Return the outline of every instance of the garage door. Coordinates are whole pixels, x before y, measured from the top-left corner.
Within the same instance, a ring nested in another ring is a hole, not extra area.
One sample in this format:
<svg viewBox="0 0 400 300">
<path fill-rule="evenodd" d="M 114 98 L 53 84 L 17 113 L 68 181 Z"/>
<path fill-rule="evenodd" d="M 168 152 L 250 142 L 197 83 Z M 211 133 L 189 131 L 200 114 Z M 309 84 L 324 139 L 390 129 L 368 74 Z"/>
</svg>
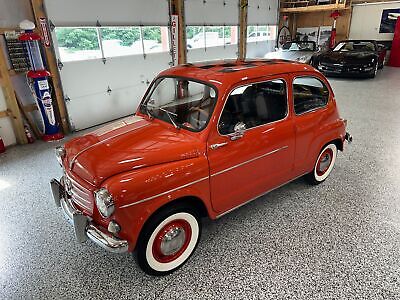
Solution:
<svg viewBox="0 0 400 300">
<path fill-rule="evenodd" d="M 134 113 L 147 87 L 156 74 L 170 66 L 171 58 L 169 53 L 168 14 L 168 2 L 153 0 L 143 1 L 121 0 L 117 4 L 107 0 L 68 1 L 53 0 L 45 2 L 49 19 L 55 28 L 52 32 L 53 39 L 56 51 L 66 104 L 71 126 L 75 130 L 83 129 Z M 154 6 L 160 8 L 155 11 Z"/>
</svg>

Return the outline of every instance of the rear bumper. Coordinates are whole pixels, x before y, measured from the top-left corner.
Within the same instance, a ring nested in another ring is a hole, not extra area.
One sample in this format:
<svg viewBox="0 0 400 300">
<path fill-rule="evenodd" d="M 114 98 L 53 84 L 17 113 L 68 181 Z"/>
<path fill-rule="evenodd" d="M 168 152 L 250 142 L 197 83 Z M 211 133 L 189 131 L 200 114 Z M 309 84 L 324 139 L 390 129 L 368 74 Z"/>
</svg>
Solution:
<svg viewBox="0 0 400 300">
<path fill-rule="evenodd" d="M 76 238 L 81 243 L 82 243 L 89 239 L 102 248 L 113 253 L 124 253 L 128 251 L 128 241 L 120 239 L 93 223 L 91 219 L 76 208 L 71 200 L 67 197 L 65 197 L 64 188 L 58 180 L 52 179 L 50 183 L 54 199 L 57 206 L 61 207 L 68 221 L 73 225 Z"/>
</svg>

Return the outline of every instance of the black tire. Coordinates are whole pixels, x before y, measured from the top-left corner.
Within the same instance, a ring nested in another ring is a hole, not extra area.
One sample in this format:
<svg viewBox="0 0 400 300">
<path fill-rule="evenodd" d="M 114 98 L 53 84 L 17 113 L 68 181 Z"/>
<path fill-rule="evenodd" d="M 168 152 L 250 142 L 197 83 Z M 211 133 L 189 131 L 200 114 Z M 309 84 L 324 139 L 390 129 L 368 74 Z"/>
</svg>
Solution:
<svg viewBox="0 0 400 300">
<path fill-rule="evenodd" d="M 379 70 L 378 62 L 376 62 L 376 63 L 373 70 L 368 76 L 368 78 L 375 78 L 377 74 L 378 68 Z"/>
<path fill-rule="evenodd" d="M 193 207 L 183 204 L 178 204 L 174 206 L 168 206 L 158 212 L 149 219 L 144 226 L 138 239 L 136 250 L 136 255 L 140 268 L 146 273 L 150 275 L 161 276 L 170 274 L 185 264 L 197 247 L 201 234 L 201 220 L 199 214 Z M 170 254 L 163 253 L 163 250 L 170 250 Z M 172 249 L 168 249 L 168 244 Z M 181 241 L 183 244 L 179 246 Z"/>
<path fill-rule="evenodd" d="M 305 176 L 306 180 L 313 185 L 317 185 L 325 181 L 333 169 L 336 160 L 337 152 L 337 147 L 334 143 L 330 143 L 324 147 L 320 152 L 314 164 L 313 170 Z"/>
</svg>

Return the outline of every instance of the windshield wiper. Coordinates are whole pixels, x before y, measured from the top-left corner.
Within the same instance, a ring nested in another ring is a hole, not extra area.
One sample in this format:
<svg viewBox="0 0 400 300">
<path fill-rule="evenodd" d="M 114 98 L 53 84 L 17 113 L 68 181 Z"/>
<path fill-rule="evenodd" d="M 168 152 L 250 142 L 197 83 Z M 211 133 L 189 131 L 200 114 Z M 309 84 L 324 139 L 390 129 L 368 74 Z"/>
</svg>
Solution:
<svg viewBox="0 0 400 300">
<path fill-rule="evenodd" d="M 170 120 L 172 124 L 176 129 L 180 129 L 182 127 L 174 121 L 173 117 L 170 116 L 178 117 L 177 116 L 177 114 L 170 111 L 161 107 L 151 106 L 150 107 L 161 110 L 162 111 L 166 113 Z"/>
</svg>

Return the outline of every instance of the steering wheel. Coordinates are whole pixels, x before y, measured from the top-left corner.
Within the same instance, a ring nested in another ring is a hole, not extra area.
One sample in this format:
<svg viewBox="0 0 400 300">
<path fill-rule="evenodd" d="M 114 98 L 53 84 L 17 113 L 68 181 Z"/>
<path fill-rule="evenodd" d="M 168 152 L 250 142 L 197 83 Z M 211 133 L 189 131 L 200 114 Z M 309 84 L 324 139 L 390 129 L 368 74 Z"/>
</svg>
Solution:
<svg viewBox="0 0 400 300">
<path fill-rule="evenodd" d="M 198 107 L 192 107 L 191 106 L 190 111 L 194 112 L 198 112 L 204 116 L 204 117 L 208 118 L 208 112 L 205 111 L 205 110 Z"/>
</svg>

